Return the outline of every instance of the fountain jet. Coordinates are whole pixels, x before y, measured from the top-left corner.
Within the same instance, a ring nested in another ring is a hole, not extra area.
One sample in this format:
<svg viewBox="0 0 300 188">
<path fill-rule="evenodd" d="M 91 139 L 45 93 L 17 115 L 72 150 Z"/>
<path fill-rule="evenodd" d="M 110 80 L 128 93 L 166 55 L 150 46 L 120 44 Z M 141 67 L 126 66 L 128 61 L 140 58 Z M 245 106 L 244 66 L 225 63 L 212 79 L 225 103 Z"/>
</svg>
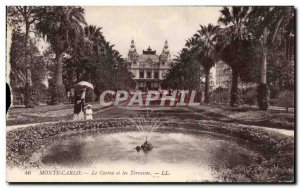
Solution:
<svg viewBox="0 0 300 188">
<path fill-rule="evenodd" d="M 146 152 L 152 150 L 153 148 L 152 143 L 151 145 L 148 141 L 148 137 L 149 137 L 159 128 L 161 124 L 159 119 L 157 118 L 150 117 L 149 112 L 148 110 L 146 116 L 138 116 L 138 114 L 136 118 L 131 118 L 131 121 L 141 133 L 145 134 L 146 140 L 141 146 L 136 146 L 135 150 L 136 149 L 138 151 L 142 150 Z M 149 125 L 151 126 L 148 126 Z"/>
</svg>

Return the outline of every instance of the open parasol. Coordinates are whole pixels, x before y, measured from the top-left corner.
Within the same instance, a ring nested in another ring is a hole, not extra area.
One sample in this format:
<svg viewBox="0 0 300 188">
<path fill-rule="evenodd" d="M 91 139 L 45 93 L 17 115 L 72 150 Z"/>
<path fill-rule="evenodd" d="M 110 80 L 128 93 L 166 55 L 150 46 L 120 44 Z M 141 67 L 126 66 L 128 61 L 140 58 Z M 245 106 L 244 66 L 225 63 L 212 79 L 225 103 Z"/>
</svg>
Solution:
<svg viewBox="0 0 300 188">
<path fill-rule="evenodd" d="M 82 81 L 76 84 L 76 85 L 88 88 L 94 89 L 93 85 L 90 83 L 86 81 Z"/>
</svg>

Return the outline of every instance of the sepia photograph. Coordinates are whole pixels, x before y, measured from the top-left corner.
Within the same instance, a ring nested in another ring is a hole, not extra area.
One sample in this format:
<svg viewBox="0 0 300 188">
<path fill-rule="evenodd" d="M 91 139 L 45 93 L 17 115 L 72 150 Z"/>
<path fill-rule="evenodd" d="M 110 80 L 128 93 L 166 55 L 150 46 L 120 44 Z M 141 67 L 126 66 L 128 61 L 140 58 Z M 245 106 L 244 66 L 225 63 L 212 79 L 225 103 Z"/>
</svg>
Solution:
<svg viewBox="0 0 300 188">
<path fill-rule="evenodd" d="M 26 183 L 30 182 L 57 183 L 61 182 L 116 183 L 202 183 L 208 184 L 239 183 L 273 183 L 295 184 L 296 160 L 295 107 L 296 88 L 295 59 L 296 39 L 295 6 L 184 6 L 6 6 L 6 64 L 5 77 L 11 100 L 6 113 L 6 182 L 11 183 Z"/>
</svg>

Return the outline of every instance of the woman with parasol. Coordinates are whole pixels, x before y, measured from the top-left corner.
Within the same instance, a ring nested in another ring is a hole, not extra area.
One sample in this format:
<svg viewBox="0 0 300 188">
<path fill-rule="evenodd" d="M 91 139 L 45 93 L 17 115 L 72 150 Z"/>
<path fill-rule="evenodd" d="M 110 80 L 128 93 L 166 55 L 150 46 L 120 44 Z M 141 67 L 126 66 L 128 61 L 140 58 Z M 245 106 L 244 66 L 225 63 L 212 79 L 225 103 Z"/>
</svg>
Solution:
<svg viewBox="0 0 300 188">
<path fill-rule="evenodd" d="M 74 113 L 73 120 L 84 120 L 84 105 L 85 101 L 86 89 L 89 88 L 93 89 L 93 85 L 91 83 L 84 81 L 82 81 L 77 84 L 79 91 L 81 92 L 74 92 L 76 93 L 75 96 Z"/>
</svg>

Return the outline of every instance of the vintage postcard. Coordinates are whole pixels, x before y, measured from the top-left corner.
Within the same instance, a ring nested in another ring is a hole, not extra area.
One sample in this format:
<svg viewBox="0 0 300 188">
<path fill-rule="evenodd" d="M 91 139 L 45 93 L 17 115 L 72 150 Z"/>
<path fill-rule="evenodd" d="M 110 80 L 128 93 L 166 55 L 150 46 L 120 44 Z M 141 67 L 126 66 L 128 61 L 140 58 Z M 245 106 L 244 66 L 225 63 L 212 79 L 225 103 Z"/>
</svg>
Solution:
<svg viewBox="0 0 300 188">
<path fill-rule="evenodd" d="M 6 33 L 7 50 L 6 79 L 10 89 L 12 102 L 6 116 L 6 179 L 8 183 L 19 182 L 132 182 L 165 183 L 170 182 L 201 183 L 283 183 L 295 183 L 295 103 L 295 9 L 291 6 L 211 6 L 35 6 L 7 6 Z"/>
</svg>

